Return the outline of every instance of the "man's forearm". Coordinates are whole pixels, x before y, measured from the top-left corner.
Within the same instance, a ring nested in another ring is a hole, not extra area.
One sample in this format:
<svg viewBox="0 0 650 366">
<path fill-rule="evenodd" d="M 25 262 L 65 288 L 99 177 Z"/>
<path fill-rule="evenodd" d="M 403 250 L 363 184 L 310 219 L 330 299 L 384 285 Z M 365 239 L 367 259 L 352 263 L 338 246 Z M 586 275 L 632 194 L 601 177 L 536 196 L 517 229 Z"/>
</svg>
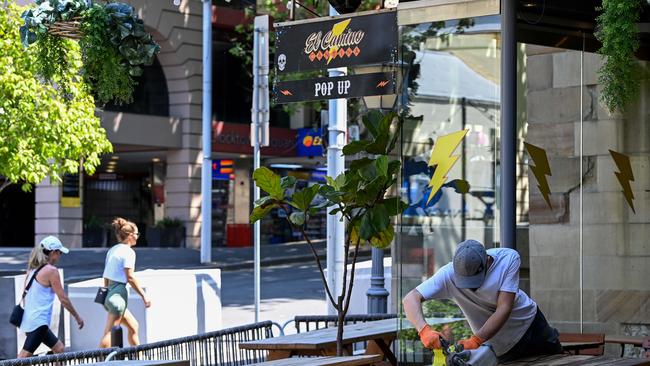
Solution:
<svg viewBox="0 0 650 366">
<path fill-rule="evenodd" d="M 510 315 L 510 310 L 503 310 L 497 309 L 488 319 L 480 330 L 476 332 L 476 336 L 482 339 L 480 340 L 486 341 L 492 338 L 503 326 L 509 317 Z"/>
<path fill-rule="evenodd" d="M 418 332 L 426 325 L 426 321 L 423 314 L 422 309 L 422 305 L 421 301 L 417 298 L 417 294 L 410 292 L 403 300 L 404 311 L 407 318 L 414 326 Z"/>
</svg>

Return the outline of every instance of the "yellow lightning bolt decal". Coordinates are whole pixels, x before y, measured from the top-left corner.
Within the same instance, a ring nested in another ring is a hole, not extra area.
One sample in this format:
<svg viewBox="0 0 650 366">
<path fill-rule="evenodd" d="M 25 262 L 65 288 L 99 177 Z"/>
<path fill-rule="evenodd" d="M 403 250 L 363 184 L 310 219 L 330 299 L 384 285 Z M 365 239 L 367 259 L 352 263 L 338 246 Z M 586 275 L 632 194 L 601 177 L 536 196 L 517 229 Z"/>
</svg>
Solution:
<svg viewBox="0 0 650 366">
<path fill-rule="evenodd" d="M 634 201 L 634 195 L 631 188 L 630 181 L 634 181 L 634 177 L 631 165 L 629 156 L 616 152 L 610 149 L 609 151 L 619 171 L 614 173 L 616 176 L 623 190 L 624 197 L 625 197 L 628 204 L 634 213 L 636 213 L 634 206 L 633 199 Z"/>
<path fill-rule="evenodd" d="M 332 30 L 332 36 L 340 36 L 345 30 L 348 26 L 351 21 L 351 18 L 350 18 L 333 25 Z M 330 47 L 330 49 L 328 53 L 328 57 L 327 64 L 331 63 L 330 62 L 333 58 L 332 54 L 334 53 L 332 52 L 338 52 L 339 47 L 337 46 L 332 46 L 334 47 Z"/>
<path fill-rule="evenodd" d="M 524 142 L 525 147 L 535 166 L 531 165 L 530 168 L 537 180 L 539 188 L 548 206 L 552 209 L 552 205 L 550 201 L 550 188 L 546 176 L 552 176 L 548 158 L 545 150 L 537 146 Z"/>
<path fill-rule="evenodd" d="M 459 155 L 451 156 L 461 142 L 469 130 L 462 130 L 457 132 L 442 136 L 436 140 L 428 166 L 435 166 L 435 170 L 428 186 L 432 188 L 427 203 L 428 204 L 444 183 L 447 178 L 447 174 L 459 158 Z"/>
</svg>

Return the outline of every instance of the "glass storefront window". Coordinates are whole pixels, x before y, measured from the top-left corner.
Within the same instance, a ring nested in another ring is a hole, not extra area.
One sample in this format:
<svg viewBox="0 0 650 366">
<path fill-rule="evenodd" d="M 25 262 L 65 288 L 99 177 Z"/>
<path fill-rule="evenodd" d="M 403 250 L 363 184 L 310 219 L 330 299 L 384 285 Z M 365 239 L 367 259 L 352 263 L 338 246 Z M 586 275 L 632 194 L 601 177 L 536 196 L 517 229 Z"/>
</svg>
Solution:
<svg viewBox="0 0 650 366">
<path fill-rule="evenodd" d="M 408 92 L 401 96 L 402 107 L 407 109 L 410 115 L 421 119 L 404 124 L 400 149 L 403 168 L 401 191 L 402 197 L 409 205 L 401 218 L 398 252 L 400 298 L 451 260 L 456 244 L 465 239 L 476 239 L 490 247 L 499 246 L 496 197 L 498 174 L 498 155 L 500 80 L 500 40 L 499 17 L 489 16 L 420 24 L 402 27 L 401 35 L 404 65 L 408 65 Z M 400 349 L 403 362 L 431 362 L 431 352 L 422 349 L 414 330 L 401 331 Z M 428 301 L 425 305 L 425 317 L 460 314 L 460 310 L 451 302 Z M 451 340 L 466 336 L 469 330 L 464 322 L 450 324 L 447 331 Z M 438 158 L 456 160 L 447 170 L 441 164 L 436 168 L 431 167 L 432 155 Z"/>
</svg>

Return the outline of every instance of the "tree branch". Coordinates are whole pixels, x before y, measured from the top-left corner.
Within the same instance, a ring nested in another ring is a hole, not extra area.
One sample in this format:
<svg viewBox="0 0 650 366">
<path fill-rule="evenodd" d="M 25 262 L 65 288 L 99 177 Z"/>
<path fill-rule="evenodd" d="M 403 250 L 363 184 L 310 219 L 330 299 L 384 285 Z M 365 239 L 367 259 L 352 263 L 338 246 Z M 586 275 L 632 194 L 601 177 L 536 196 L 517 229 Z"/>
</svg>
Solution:
<svg viewBox="0 0 650 366">
<path fill-rule="evenodd" d="M 352 290 L 354 282 L 354 277 L 356 268 L 356 264 L 359 250 L 360 241 L 360 237 L 358 237 L 355 244 L 355 250 L 353 259 L 352 264 L 352 268 L 350 282 L 350 286 L 348 290 L 348 294 L 345 303 L 344 308 L 344 312 L 346 315 L 349 308 Z"/>
</svg>

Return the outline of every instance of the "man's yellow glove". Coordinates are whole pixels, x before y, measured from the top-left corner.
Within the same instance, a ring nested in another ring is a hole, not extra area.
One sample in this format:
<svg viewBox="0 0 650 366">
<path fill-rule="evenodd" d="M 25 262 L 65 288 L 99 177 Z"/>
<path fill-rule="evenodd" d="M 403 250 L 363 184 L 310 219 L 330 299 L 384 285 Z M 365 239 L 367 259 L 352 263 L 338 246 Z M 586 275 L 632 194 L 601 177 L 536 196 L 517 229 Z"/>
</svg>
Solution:
<svg viewBox="0 0 650 366">
<path fill-rule="evenodd" d="M 479 348 L 482 343 L 485 343 L 482 339 L 475 335 L 473 335 L 468 339 L 466 339 L 458 341 L 459 342 L 457 343 L 462 345 L 464 350 L 471 350 Z"/>
<path fill-rule="evenodd" d="M 418 333 L 421 341 L 425 348 L 432 349 L 440 349 L 441 347 L 440 338 L 442 334 L 434 330 L 427 324 Z"/>
</svg>

